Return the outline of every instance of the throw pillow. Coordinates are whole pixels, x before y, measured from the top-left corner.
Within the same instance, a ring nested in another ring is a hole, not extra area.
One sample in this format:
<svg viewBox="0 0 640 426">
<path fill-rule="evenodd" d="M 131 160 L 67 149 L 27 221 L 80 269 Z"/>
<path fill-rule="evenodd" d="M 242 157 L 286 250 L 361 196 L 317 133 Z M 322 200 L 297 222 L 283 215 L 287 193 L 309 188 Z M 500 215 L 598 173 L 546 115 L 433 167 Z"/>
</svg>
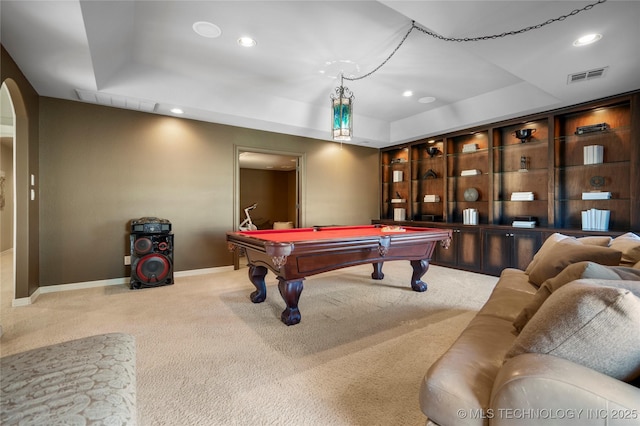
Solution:
<svg viewBox="0 0 640 426">
<path fill-rule="evenodd" d="M 565 235 L 558 233 L 554 233 L 545 240 L 543 244 L 533 257 L 532 260 L 525 270 L 525 274 L 529 274 L 535 265 L 544 254 L 560 241 L 571 242 L 578 243 L 576 238 Z"/>
<path fill-rule="evenodd" d="M 593 262 L 583 261 L 568 266 L 556 276 L 545 281 L 540 287 L 532 299 L 523 309 L 513 322 L 515 329 L 519 333 L 522 329 L 533 316 L 552 293 L 564 285 L 575 280 L 583 278 L 614 279 L 619 279 L 619 275 L 608 267 Z"/>
<path fill-rule="evenodd" d="M 568 243 L 564 241 L 559 241 L 548 250 L 544 254 L 534 266 L 529 274 L 529 281 L 535 285 L 539 286 L 547 279 L 554 277 L 566 267 L 571 264 L 583 261 L 592 261 L 599 264 L 604 265 L 614 266 L 619 264 L 622 252 L 610 248 L 593 245 L 583 245 L 579 243 Z"/>
<path fill-rule="evenodd" d="M 611 248 L 618 250 L 622 252 L 622 257 L 620 265 L 625 266 L 632 266 L 640 261 L 640 236 L 630 232 L 613 239 L 610 244 Z"/>
<path fill-rule="evenodd" d="M 611 244 L 612 238 L 608 236 L 589 236 L 585 237 L 576 238 L 578 239 L 576 240 L 582 244 L 591 245 L 595 245 L 607 247 Z"/>
<path fill-rule="evenodd" d="M 640 281 L 640 269 L 629 267 L 616 266 L 618 267 L 609 267 L 611 271 L 615 272 L 619 277 L 620 279 L 625 280 L 633 280 Z"/>
<path fill-rule="evenodd" d="M 552 294 L 523 329 L 506 355 L 505 360 L 523 353 L 540 353 L 560 357 L 593 369 L 620 380 L 631 381 L 640 375 L 640 296 L 640 281 L 610 281 L 621 287 L 592 284 L 579 280 L 567 284 Z"/>
</svg>

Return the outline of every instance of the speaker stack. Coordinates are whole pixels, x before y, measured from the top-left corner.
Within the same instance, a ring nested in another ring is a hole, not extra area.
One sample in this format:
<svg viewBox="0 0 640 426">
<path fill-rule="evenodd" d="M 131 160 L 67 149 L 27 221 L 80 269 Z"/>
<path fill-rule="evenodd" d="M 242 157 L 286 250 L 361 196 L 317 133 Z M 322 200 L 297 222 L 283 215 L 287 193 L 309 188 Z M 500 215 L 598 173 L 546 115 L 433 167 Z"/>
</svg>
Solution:
<svg viewBox="0 0 640 426">
<path fill-rule="evenodd" d="M 171 223 L 167 220 L 154 217 L 145 217 L 131 220 L 130 250 L 131 256 L 131 270 L 130 289 L 136 289 L 161 286 L 173 284 L 173 257 L 174 237 L 171 231 Z"/>
</svg>

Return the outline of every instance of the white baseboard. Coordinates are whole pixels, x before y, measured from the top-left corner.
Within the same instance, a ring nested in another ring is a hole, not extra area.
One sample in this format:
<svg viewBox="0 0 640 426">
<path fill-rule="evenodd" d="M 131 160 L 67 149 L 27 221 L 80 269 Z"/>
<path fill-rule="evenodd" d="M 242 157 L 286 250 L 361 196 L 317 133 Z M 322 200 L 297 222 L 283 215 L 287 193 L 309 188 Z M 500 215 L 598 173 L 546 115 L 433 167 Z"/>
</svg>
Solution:
<svg viewBox="0 0 640 426">
<path fill-rule="evenodd" d="M 174 277 L 184 277 L 202 275 L 213 273 L 217 273 L 230 271 L 234 270 L 233 264 L 228 266 L 216 267 L 210 268 L 206 268 L 193 270 L 181 271 L 174 272 Z"/>
<path fill-rule="evenodd" d="M 27 306 L 34 303 L 40 294 L 59 292 L 99 287 L 104 287 L 114 285 L 128 285 L 130 281 L 130 277 L 124 277 L 120 278 L 74 283 L 56 285 L 42 286 L 37 289 L 30 297 L 15 299 L 11 302 L 13 307 Z M 233 266 L 228 266 L 173 272 L 176 278 L 224 272 L 233 270 Z"/>
<path fill-rule="evenodd" d="M 15 299 L 12 302 L 12 306 L 15 307 L 27 306 L 30 305 L 35 302 L 41 292 L 39 287 L 31 296 L 25 298 L 21 298 Z"/>
<path fill-rule="evenodd" d="M 43 286 L 39 287 L 40 292 L 41 294 L 58 292 L 67 291 L 90 288 L 111 286 L 112 285 L 121 285 L 126 284 L 130 281 L 128 277 L 121 278 L 112 279 L 104 280 L 100 280 L 85 282 L 73 283 L 57 285 Z"/>
</svg>

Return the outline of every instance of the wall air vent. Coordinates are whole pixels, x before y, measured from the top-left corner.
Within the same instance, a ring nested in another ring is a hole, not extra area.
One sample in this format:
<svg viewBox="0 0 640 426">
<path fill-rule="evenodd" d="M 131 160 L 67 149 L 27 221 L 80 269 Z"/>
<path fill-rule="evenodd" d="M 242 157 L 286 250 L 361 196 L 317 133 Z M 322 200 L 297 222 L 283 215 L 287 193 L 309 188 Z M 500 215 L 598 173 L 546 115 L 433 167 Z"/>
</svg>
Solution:
<svg viewBox="0 0 640 426">
<path fill-rule="evenodd" d="M 114 107 L 152 113 L 156 110 L 157 103 L 150 101 L 143 100 L 93 91 L 75 89 L 77 95 L 79 99 L 85 102 Z"/>
<path fill-rule="evenodd" d="M 585 71 L 569 75 L 567 80 L 567 84 L 575 83 L 589 80 L 602 77 L 604 76 L 608 67 L 602 67 L 604 68 L 592 69 L 594 70 Z"/>
</svg>

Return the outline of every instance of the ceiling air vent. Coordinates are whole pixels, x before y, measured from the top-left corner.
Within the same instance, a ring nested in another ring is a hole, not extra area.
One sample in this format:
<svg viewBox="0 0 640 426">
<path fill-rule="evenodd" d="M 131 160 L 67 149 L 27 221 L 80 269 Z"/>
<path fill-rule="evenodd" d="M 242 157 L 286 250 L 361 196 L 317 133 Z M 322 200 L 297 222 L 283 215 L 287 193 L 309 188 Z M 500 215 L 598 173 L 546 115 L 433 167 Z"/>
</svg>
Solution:
<svg viewBox="0 0 640 426">
<path fill-rule="evenodd" d="M 603 77 L 608 67 L 602 67 L 604 68 L 592 69 L 594 70 L 585 71 L 569 75 L 568 77 L 567 84 L 590 80 L 593 79 Z"/>
<path fill-rule="evenodd" d="M 151 101 L 147 101 L 99 92 L 76 89 L 76 92 L 79 99 L 83 101 L 107 106 L 135 110 L 146 112 L 154 112 L 156 108 L 157 103 Z"/>
</svg>

